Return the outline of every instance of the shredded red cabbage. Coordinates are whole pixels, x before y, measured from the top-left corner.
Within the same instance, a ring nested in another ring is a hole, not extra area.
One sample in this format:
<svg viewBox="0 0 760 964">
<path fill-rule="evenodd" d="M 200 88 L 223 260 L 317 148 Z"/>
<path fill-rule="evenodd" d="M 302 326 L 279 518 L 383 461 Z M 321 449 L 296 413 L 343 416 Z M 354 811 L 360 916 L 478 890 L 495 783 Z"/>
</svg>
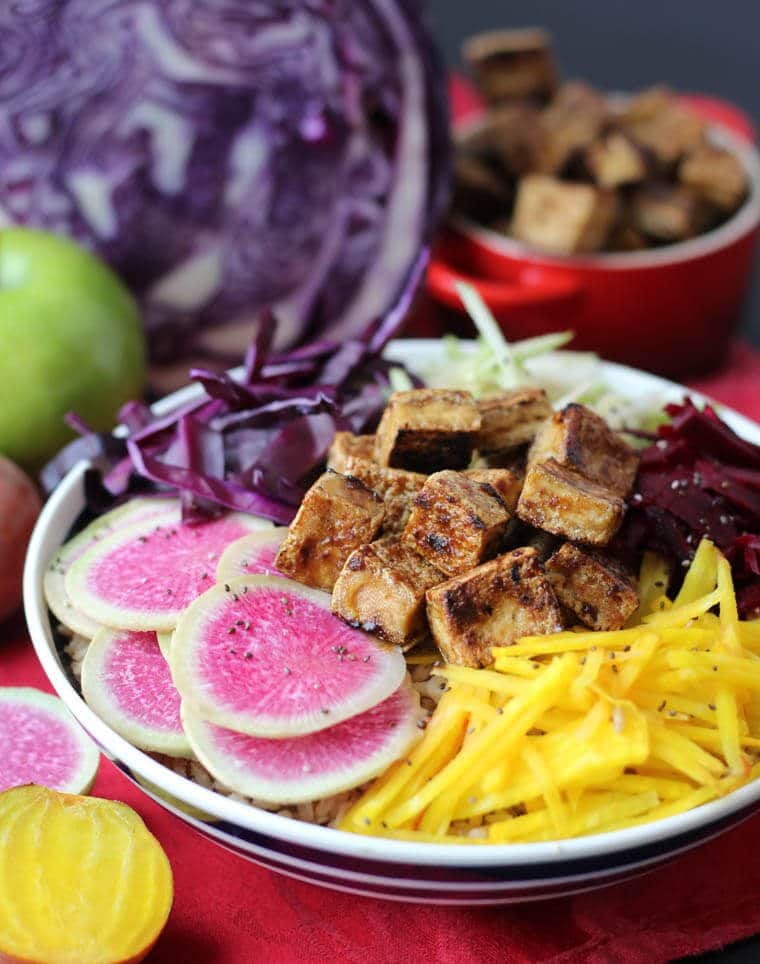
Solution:
<svg viewBox="0 0 760 964">
<path fill-rule="evenodd" d="M 760 447 L 741 438 L 708 406 L 700 410 L 688 399 L 681 403 L 666 406 L 671 422 L 659 427 L 657 440 L 642 452 L 636 487 L 625 523 L 616 545 L 624 551 L 640 552 L 647 549 L 658 552 L 671 562 L 676 587 L 702 538 L 709 537 L 731 561 L 741 613 L 746 616 L 760 615 Z"/>
<path fill-rule="evenodd" d="M 49 492 L 75 463 L 86 457 L 96 465 L 85 487 L 90 508 L 100 512 L 116 499 L 147 491 L 175 491 L 182 497 L 183 517 L 189 522 L 226 508 L 261 515 L 283 525 L 291 521 L 306 489 L 323 465 L 328 448 L 338 429 L 360 433 L 373 429 L 382 412 L 389 389 L 390 364 L 381 357 L 382 348 L 401 322 L 402 313 L 368 327 L 361 336 L 344 341 L 340 346 L 324 339 L 284 353 L 271 351 L 277 325 L 270 312 L 264 316 L 239 378 L 196 369 L 189 374 L 202 390 L 198 398 L 158 417 L 142 402 L 129 402 L 119 414 L 126 433 L 123 437 L 94 434 L 73 415 L 68 421 L 84 435 L 70 444 L 42 471 L 42 483 Z"/>
</svg>

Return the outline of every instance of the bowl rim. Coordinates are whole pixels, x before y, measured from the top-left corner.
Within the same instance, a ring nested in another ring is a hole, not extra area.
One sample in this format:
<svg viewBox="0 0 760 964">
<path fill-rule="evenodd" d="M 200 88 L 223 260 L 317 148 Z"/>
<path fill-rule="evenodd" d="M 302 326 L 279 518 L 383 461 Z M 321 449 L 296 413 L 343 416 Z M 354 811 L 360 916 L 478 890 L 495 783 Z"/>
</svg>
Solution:
<svg viewBox="0 0 760 964">
<path fill-rule="evenodd" d="M 708 256 L 731 245 L 744 236 L 756 230 L 760 224 L 760 152 L 755 144 L 740 136 L 721 123 L 711 122 L 707 127 L 709 139 L 716 145 L 727 148 L 738 157 L 748 176 L 750 186 L 748 195 L 734 214 L 721 225 L 694 238 L 643 251 L 621 252 L 603 252 L 573 255 L 559 255 L 546 252 L 500 233 L 461 215 L 449 219 L 449 225 L 455 232 L 497 254 L 538 266 L 581 270 L 634 270 L 658 268 Z M 477 114 L 466 118 L 454 127 L 457 140 L 472 134 L 484 125 L 485 115 Z"/>
<path fill-rule="evenodd" d="M 110 758 L 123 762 L 130 771 L 181 802 L 226 823 L 289 843 L 343 857 L 387 863 L 464 868 L 526 867 L 600 858 L 652 845 L 721 822 L 760 801 L 760 779 L 691 810 L 633 828 L 551 842 L 519 844 L 439 844 L 357 834 L 278 815 L 224 796 L 177 773 L 120 737 L 90 709 L 71 683 L 58 657 L 42 586 L 43 576 L 52 555 L 83 507 L 83 477 L 91 462 L 82 459 L 67 474 L 47 500 L 38 519 L 28 547 L 23 580 L 24 605 L 30 638 L 47 678 L 73 716 Z M 760 424 L 698 392 L 652 374 L 614 363 L 603 362 L 605 374 L 617 384 L 676 399 L 688 395 L 698 401 L 716 404 L 725 420 L 740 433 L 760 444 Z M 442 347 L 439 339 L 410 339 L 390 343 L 387 356 L 410 363 L 434 360 Z M 200 387 L 189 385 L 169 395 L 152 407 L 159 415 L 197 395 Z M 168 810 L 202 830 L 206 823 L 178 810 L 170 801 Z M 566 353 L 556 352 L 559 365 Z"/>
</svg>

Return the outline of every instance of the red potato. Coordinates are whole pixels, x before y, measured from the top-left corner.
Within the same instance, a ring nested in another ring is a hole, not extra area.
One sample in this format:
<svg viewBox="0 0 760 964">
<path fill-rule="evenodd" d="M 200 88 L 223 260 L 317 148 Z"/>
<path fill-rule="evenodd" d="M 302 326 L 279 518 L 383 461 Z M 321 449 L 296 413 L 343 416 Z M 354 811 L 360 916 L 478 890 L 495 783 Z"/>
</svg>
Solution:
<svg viewBox="0 0 760 964">
<path fill-rule="evenodd" d="M 37 489 L 29 477 L 10 460 L 0 455 L 0 621 L 12 614 L 20 607 L 22 592 L 22 574 L 27 545 L 35 522 L 40 511 L 41 503 Z"/>
</svg>

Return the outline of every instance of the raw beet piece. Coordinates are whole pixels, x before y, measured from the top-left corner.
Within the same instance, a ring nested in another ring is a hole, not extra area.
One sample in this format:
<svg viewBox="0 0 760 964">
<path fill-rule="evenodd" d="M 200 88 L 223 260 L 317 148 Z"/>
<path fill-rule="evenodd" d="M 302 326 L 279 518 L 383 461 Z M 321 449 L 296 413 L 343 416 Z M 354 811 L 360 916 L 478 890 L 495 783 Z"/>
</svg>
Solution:
<svg viewBox="0 0 760 964">
<path fill-rule="evenodd" d="M 730 560 L 737 589 L 740 612 L 747 617 L 760 609 L 760 447 L 741 438 L 708 406 L 700 411 L 689 398 L 683 404 L 666 406 L 673 421 L 658 428 L 658 440 L 642 452 L 636 486 L 625 523 L 616 540 L 616 549 L 630 558 L 648 549 L 658 552 L 671 562 L 674 589 L 678 585 L 702 537 L 710 538 Z"/>
</svg>

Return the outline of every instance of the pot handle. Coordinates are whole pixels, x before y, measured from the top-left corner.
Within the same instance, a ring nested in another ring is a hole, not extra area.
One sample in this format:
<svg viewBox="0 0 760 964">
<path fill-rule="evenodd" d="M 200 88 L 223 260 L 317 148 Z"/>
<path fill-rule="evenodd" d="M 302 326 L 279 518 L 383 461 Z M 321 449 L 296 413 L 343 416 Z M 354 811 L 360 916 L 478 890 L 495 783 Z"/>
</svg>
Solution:
<svg viewBox="0 0 760 964">
<path fill-rule="evenodd" d="M 519 307 L 560 307 L 580 295 L 581 285 L 577 280 L 546 277 L 540 270 L 514 281 L 499 281 L 473 275 L 454 267 L 434 253 L 429 264 L 427 275 L 427 289 L 436 300 L 450 308 L 461 312 L 463 308 L 456 286 L 457 282 L 464 281 L 472 285 L 491 309 L 496 312 Z"/>
</svg>

